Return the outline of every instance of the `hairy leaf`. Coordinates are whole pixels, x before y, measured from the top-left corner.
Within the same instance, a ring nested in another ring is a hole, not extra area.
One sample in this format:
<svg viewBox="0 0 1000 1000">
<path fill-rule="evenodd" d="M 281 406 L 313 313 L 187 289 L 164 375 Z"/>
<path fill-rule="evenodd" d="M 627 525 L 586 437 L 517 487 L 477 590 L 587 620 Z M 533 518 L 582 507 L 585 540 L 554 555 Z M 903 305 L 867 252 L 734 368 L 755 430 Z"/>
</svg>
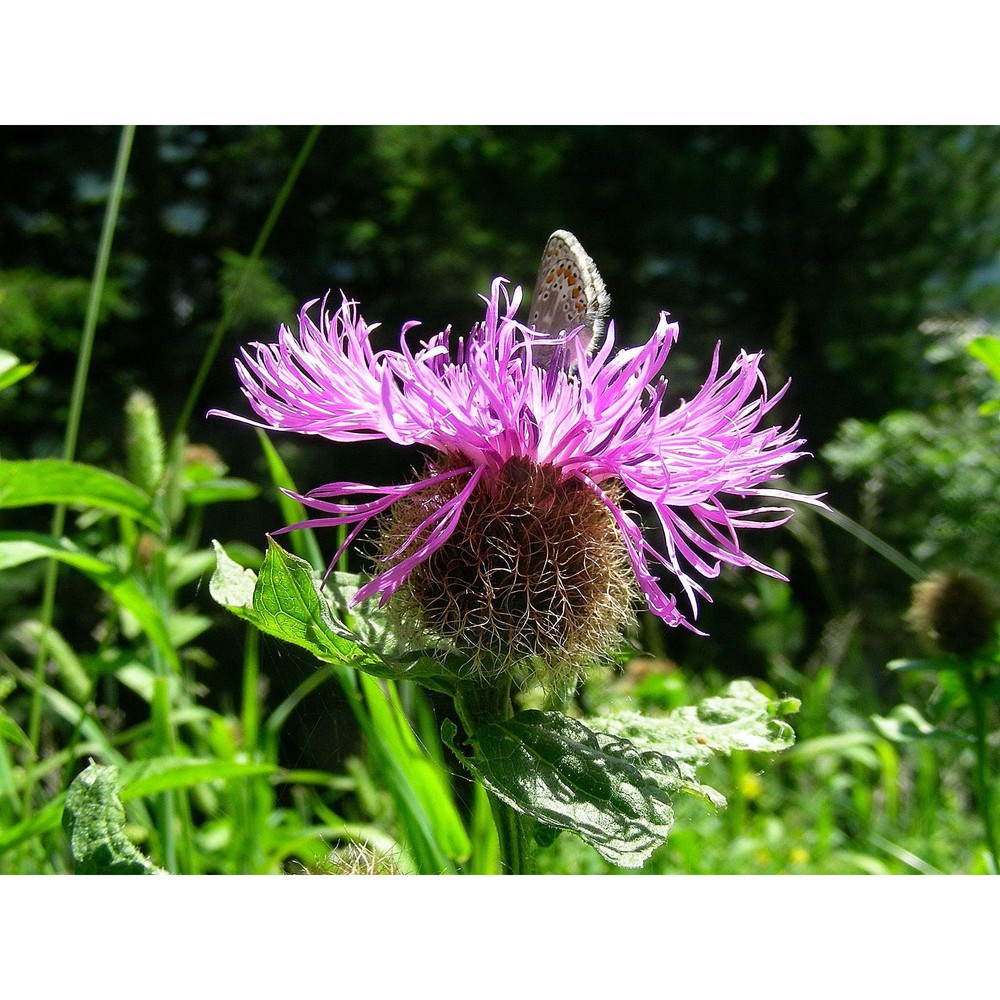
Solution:
<svg viewBox="0 0 1000 1000">
<path fill-rule="evenodd" d="M 125 812 L 118 795 L 118 777 L 116 768 L 92 763 L 72 782 L 67 792 L 62 824 L 69 838 L 71 856 L 75 874 L 165 874 L 162 870 L 153 865 L 129 840 L 125 832 Z"/>
<path fill-rule="evenodd" d="M 665 841 L 674 819 L 671 795 L 689 784 L 675 760 L 654 751 L 641 750 L 629 741 L 593 731 L 562 713 L 526 710 L 503 722 L 490 723 L 478 729 L 472 738 L 473 756 L 463 755 L 454 742 L 455 726 L 447 721 L 441 735 L 492 793 L 512 808 L 549 826 L 573 831 L 610 862 L 624 868 L 639 868 L 656 848 Z"/>
<path fill-rule="evenodd" d="M 588 719 L 587 724 L 602 732 L 629 739 L 641 748 L 655 750 L 696 766 L 701 764 L 715 753 L 727 754 L 735 749 L 764 752 L 775 752 L 787 749 L 794 743 L 794 732 L 789 724 L 776 716 L 798 710 L 796 699 L 773 701 L 758 691 L 746 680 L 731 682 L 723 695 L 706 698 L 696 706 L 681 707 L 662 717 L 652 717 L 628 712 Z"/>
<path fill-rule="evenodd" d="M 210 584 L 210 591 L 215 600 L 266 633 L 307 649 L 324 662 L 350 665 L 373 675 L 397 679 L 412 679 L 437 688 L 448 689 L 444 663 L 430 657 L 398 648 L 379 614 L 367 609 L 346 610 L 348 601 L 359 585 L 356 578 L 348 574 L 332 574 L 326 588 L 309 563 L 286 551 L 269 538 L 268 550 L 259 575 L 234 563 L 216 541 L 217 567 Z"/>
<path fill-rule="evenodd" d="M 586 720 L 587 725 L 557 712 L 524 711 L 507 721 L 487 724 L 472 734 L 473 755 L 463 755 L 454 744 L 455 727 L 447 722 L 442 731 L 445 739 L 493 794 L 513 808 L 549 826 L 574 831 L 610 862 L 622 867 L 640 867 L 656 847 L 665 841 L 673 821 L 672 794 L 682 792 L 698 795 L 717 807 L 726 806 L 725 796 L 697 779 L 695 768 L 713 754 L 740 749 L 771 752 L 789 748 L 795 737 L 790 725 L 775 717 L 798 709 L 795 699 L 772 701 L 744 681 L 736 681 L 721 696 L 704 699 L 698 706 L 681 708 L 660 719 L 629 713 Z"/>
</svg>

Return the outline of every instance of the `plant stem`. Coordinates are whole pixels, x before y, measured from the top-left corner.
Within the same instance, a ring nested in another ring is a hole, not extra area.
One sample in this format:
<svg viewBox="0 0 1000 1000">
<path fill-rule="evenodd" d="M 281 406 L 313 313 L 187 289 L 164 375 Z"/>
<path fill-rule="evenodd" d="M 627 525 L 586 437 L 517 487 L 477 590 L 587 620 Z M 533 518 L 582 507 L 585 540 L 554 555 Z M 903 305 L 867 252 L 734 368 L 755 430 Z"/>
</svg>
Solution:
<svg viewBox="0 0 1000 1000">
<path fill-rule="evenodd" d="M 983 690 L 969 664 L 963 664 L 960 671 L 973 713 L 976 765 L 977 799 L 984 826 L 985 835 L 994 873 L 1000 872 L 1000 856 L 998 852 L 997 839 L 994 823 L 994 815 L 988 758 L 986 715 L 986 707 Z"/>
<path fill-rule="evenodd" d="M 527 818 L 504 803 L 491 792 L 487 792 L 498 836 L 501 874 L 513 875 L 530 874 L 534 873 L 533 852 L 533 841 L 526 827 Z"/>
<path fill-rule="evenodd" d="M 171 436 L 168 450 L 172 449 L 186 429 L 199 396 L 235 314 L 235 308 L 245 280 L 245 276 L 234 292 L 224 303 L 222 316 L 217 324 L 182 408 Z M 314 126 L 308 134 L 293 164 L 250 253 L 249 260 L 253 262 L 259 260 L 280 214 L 318 138 L 322 126 Z"/>
<path fill-rule="evenodd" d="M 533 842 L 530 832 L 530 820 L 512 808 L 487 788 L 487 793 L 498 837 L 501 874 L 530 874 L 534 873 Z M 460 686 L 456 692 L 455 707 L 467 736 L 471 737 L 479 727 L 492 722 L 504 721 L 513 715 L 509 680 L 492 683 L 468 682 Z"/>
<path fill-rule="evenodd" d="M 124 126 L 121 131 L 112 181 L 110 186 L 90 288 L 83 330 L 78 355 L 61 458 L 71 462 L 75 455 L 89 368 L 115 228 L 124 187 L 128 163 L 136 126 Z M 23 805 L 23 819 L 31 815 L 34 786 L 34 765 L 38 757 L 41 731 L 42 695 L 48 651 L 46 637 L 54 616 L 56 590 L 59 562 L 51 558 L 46 567 L 40 617 L 43 626 L 35 662 L 35 683 L 29 711 L 28 736 L 32 752 L 27 757 Z M 60 503 L 54 507 L 50 534 L 55 538 L 61 538 L 65 527 L 66 505 Z"/>
</svg>

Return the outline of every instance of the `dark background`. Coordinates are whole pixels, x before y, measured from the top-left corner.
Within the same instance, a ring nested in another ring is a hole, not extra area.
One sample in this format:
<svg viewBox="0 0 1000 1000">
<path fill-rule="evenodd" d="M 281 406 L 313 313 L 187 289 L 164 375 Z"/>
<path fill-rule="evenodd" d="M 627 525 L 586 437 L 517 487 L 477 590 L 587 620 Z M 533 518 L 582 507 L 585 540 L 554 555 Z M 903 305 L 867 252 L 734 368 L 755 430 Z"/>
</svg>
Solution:
<svg viewBox="0 0 1000 1000">
<path fill-rule="evenodd" d="M 787 424 L 798 416 L 815 458 L 789 470 L 797 489 L 828 492 L 831 504 L 858 519 L 866 514 L 857 483 L 834 476 L 819 453 L 846 419 L 876 420 L 894 410 L 924 410 L 939 396 L 941 372 L 927 365 L 920 323 L 931 316 L 996 315 L 1000 214 L 1000 130 L 992 127 L 446 127 L 330 127 L 322 131 L 272 233 L 201 395 L 187 434 L 218 449 L 234 474 L 265 482 L 258 444 L 250 428 L 203 416 L 212 406 L 247 413 L 231 362 L 242 342 L 272 339 L 279 322 L 292 322 L 300 303 L 341 289 L 360 302 L 367 321 L 380 321 L 389 345 L 405 320 L 421 319 L 430 333 L 450 323 L 461 332 L 483 315 L 478 296 L 497 273 L 531 288 L 544 240 L 556 228 L 573 230 L 598 264 L 611 294 L 613 316 L 622 344 L 648 338 L 662 308 L 681 324 L 681 338 L 667 371 L 674 394 L 690 397 L 706 374 L 716 340 L 722 340 L 724 367 L 739 348 L 764 349 L 771 388 L 793 379 L 777 418 Z M 308 134 L 306 127 L 141 127 L 136 134 L 87 392 L 78 457 L 111 468 L 121 467 L 123 402 L 137 385 L 153 394 L 170 431 L 220 318 L 224 291 L 252 246 Z M 118 128 L 45 128 L 0 130 L 0 345 L 40 365 L 32 377 L 0 398 L 5 457 L 59 454 L 86 298 L 119 136 Z M 802 618 L 788 645 L 807 653 L 847 608 L 887 601 L 892 617 L 905 606 L 909 580 L 881 564 L 858 586 L 856 539 L 805 518 L 812 540 L 779 530 L 749 539 L 753 553 L 785 561 Z M 705 642 L 674 631 L 665 636 L 669 654 L 690 664 L 713 663 L 735 673 L 748 673 L 764 661 L 749 572 L 725 577 L 700 622 L 713 637 Z M 420 457 L 381 443 L 345 445 L 275 435 L 301 489 L 344 477 L 378 483 L 399 480 Z M 267 499 L 210 512 L 207 535 L 261 543 L 265 531 L 278 525 L 277 508 Z M 880 637 L 874 629 L 862 642 L 877 662 Z"/>
</svg>

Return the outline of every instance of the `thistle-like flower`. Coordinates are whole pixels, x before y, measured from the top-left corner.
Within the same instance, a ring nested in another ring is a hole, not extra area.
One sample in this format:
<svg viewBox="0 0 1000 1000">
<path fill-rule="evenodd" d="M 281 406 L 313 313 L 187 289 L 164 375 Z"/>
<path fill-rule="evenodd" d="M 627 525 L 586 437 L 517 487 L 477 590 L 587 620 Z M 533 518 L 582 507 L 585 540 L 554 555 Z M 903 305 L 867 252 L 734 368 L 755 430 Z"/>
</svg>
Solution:
<svg viewBox="0 0 1000 1000">
<path fill-rule="evenodd" d="M 998 601 L 990 585 L 976 573 L 966 570 L 952 570 L 936 573 L 914 585 L 908 619 L 913 628 L 944 652 L 967 658 L 982 650 L 995 640 L 998 614 Z"/>
<path fill-rule="evenodd" d="M 260 426 L 321 436 L 341 442 L 387 439 L 397 444 L 422 446 L 427 452 L 425 469 L 411 482 L 386 487 L 335 481 L 296 498 L 322 516 L 287 528 L 349 525 L 347 538 L 330 565 L 374 518 L 379 524 L 375 575 L 356 595 L 356 602 L 377 595 L 433 637 L 472 651 L 476 660 L 516 662 L 533 656 L 550 663 L 583 661 L 606 651 L 620 636 L 640 591 L 651 611 L 672 626 L 694 627 L 653 568 L 665 566 L 686 598 L 692 621 L 707 593 L 697 577 L 714 578 L 724 563 L 781 576 L 742 549 L 741 530 L 781 525 L 793 511 L 772 501 L 808 498 L 771 486 L 785 465 L 803 454 L 796 424 L 784 430 L 764 423 L 787 387 L 770 396 L 760 367 L 762 355 L 742 352 L 727 370 L 720 371 L 718 346 L 702 389 L 690 400 L 667 401 L 667 381 L 659 376 L 679 332 L 663 312 L 651 338 L 642 346 L 616 351 L 614 324 L 596 355 L 587 354 L 577 329 L 553 338 L 516 320 L 522 292 L 496 278 L 486 302 L 486 318 L 456 343 L 449 330 L 414 345 L 413 322 L 403 325 L 398 350 L 377 350 L 355 303 L 344 299 L 331 316 L 323 299 L 317 323 L 309 314 L 317 299 L 302 307 L 297 337 L 283 325 L 276 343 L 251 345 L 236 362 L 244 393 L 261 422 L 224 414 Z M 650 509 L 661 530 L 643 529 L 633 505 Z"/>
</svg>

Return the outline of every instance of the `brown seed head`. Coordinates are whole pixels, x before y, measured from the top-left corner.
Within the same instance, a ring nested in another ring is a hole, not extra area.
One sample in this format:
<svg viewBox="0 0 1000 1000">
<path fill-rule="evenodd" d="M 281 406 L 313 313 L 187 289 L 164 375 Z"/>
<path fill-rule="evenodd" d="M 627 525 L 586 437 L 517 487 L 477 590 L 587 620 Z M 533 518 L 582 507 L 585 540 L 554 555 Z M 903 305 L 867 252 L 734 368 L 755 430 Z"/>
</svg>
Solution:
<svg viewBox="0 0 1000 1000">
<path fill-rule="evenodd" d="M 981 649 L 994 639 L 997 619 L 997 601 L 989 586 L 982 578 L 966 570 L 937 573 L 913 587 L 912 603 L 907 617 L 912 627 L 932 640 L 941 650 L 961 656 L 969 656 Z"/>
<path fill-rule="evenodd" d="M 562 479 L 558 469 L 514 458 L 482 479 L 467 501 L 450 540 L 414 570 L 392 601 L 400 616 L 432 636 L 463 648 L 484 675 L 531 661 L 541 664 L 543 682 L 562 682 L 615 646 L 632 617 L 632 606 L 636 593 L 635 577 L 618 528 L 606 505 L 578 479 Z M 432 510 L 456 496 L 463 486 L 460 475 L 395 504 L 383 524 L 379 544 L 381 565 L 391 565 L 388 555 L 400 547 Z M 432 463 L 427 474 L 439 473 L 458 466 Z"/>
</svg>

